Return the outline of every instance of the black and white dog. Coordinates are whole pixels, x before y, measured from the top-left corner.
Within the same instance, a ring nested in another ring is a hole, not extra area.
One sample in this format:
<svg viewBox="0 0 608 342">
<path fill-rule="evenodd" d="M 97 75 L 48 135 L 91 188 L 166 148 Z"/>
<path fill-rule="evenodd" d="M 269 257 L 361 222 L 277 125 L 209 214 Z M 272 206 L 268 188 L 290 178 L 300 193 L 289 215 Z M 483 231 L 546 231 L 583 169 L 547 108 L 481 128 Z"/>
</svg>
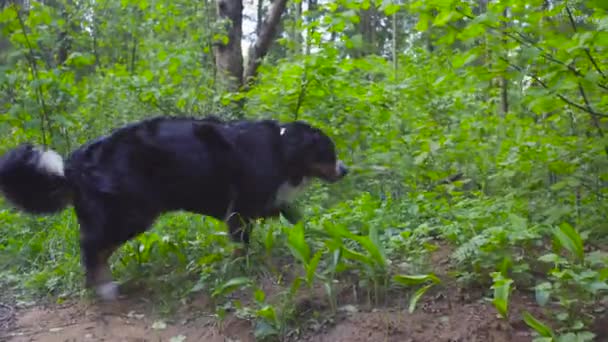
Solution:
<svg viewBox="0 0 608 342">
<path fill-rule="evenodd" d="M 65 163 L 59 154 L 51 150 L 44 151 L 27 144 L 11 150 L 0 159 L 0 190 L 9 202 L 28 213 L 48 214 L 60 211 L 69 204 L 73 205 L 80 224 L 82 260 L 86 275 L 86 286 L 94 289 L 102 299 L 112 300 L 118 296 L 118 288 L 112 277 L 108 262 L 110 255 L 125 242 L 148 229 L 161 213 L 180 210 L 211 216 L 226 221 L 232 240 L 248 244 L 251 224 L 254 219 L 277 216 L 311 178 L 316 178 L 329 182 L 336 182 L 347 174 L 347 168 L 337 158 L 333 141 L 319 129 L 301 121 L 282 124 L 273 120 L 224 122 L 214 117 L 200 119 L 165 117 L 158 117 L 121 127 L 109 135 L 90 142 L 73 151 Z"/>
</svg>

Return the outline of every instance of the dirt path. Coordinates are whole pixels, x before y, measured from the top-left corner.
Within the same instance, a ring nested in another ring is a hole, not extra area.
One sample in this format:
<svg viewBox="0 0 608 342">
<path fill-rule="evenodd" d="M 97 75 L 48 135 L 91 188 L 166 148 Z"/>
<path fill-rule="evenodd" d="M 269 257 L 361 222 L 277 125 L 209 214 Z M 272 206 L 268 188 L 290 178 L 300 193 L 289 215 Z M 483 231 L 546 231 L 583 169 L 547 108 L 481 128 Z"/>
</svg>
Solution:
<svg viewBox="0 0 608 342">
<path fill-rule="evenodd" d="M 424 295 L 413 315 L 407 312 L 407 297 L 390 297 L 389 305 L 382 308 L 369 308 L 352 300 L 349 295 L 339 297 L 341 307 L 335 321 L 330 319 L 328 302 L 321 288 L 295 300 L 299 312 L 306 312 L 296 328 L 288 334 L 287 341 L 336 342 L 528 342 L 532 341 L 532 334 L 523 322 L 519 313 L 525 309 L 535 314 L 537 310 L 532 300 L 521 297 L 514 293 L 510 300 L 511 314 L 509 322 L 499 318 L 491 303 L 484 299 L 479 291 L 461 291 L 451 285 Z M 154 299 L 144 293 L 144 288 L 128 293 L 128 298 L 112 303 L 74 301 L 61 305 L 34 306 L 18 309 L 10 313 L 13 319 L 0 319 L 0 341 L 22 342 L 31 341 L 57 342 L 72 341 L 123 341 L 127 342 L 162 341 L 173 342 L 194 341 L 217 342 L 255 342 L 253 322 L 233 316 L 228 317 L 221 325 L 213 314 L 213 305 L 201 294 L 181 304 L 170 320 L 155 311 Z M 432 261 L 440 278 L 445 275 L 450 249 L 442 248 L 432 254 Z M 266 293 L 277 293 L 283 289 L 269 283 L 263 286 Z"/>
<path fill-rule="evenodd" d="M 209 311 L 208 304 L 203 300 L 184 304 L 172 320 L 161 320 L 160 316 L 150 311 L 150 304 L 140 298 L 120 301 L 110 304 L 74 302 L 62 305 L 36 306 L 17 310 L 15 320 L 10 330 L 0 333 L 0 340 L 16 342 L 35 341 L 55 342 L 74 341 L 204 341 L 212 342 L 239 341 L 244 342 L 255 341 L 252 322 L 234 317 L 227 318 L 221 328 Z M 517 342 L 532 341 L 532 335 L 517 316 L 509 322 L 499 319 L 491 306 L 478 300 L 467 303 L 451 302 L 444 293 L 438 293 L 423 302 L 415 314 L 408 314 L 406 310 L 395 308 L 365 310 L 353 305 L 343 306 L 336 324 L 319 324 L 323 319 L 303 323 L 301 333 L 298 337 L 294 335 L 290 340 L 318 342 L 352 342 L 393 341 L 405 342 L 424 341 Z M 527 303 L 514 303 L 521 306 Z"/>
</svg>

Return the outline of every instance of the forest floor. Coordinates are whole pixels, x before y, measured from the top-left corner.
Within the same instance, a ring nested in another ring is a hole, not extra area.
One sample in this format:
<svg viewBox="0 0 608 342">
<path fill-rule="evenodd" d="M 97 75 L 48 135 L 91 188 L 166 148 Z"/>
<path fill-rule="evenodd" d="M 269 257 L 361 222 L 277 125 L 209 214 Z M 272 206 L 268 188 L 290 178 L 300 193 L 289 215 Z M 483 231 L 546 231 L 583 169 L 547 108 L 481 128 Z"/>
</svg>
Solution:
<svg viewBox="0 0 608 342">
<path fill-rule="evenodd" d="M 423 296 L 414 312 L 410 314 L 407 309 L 407 298 L 392 297 L 387 305 L 373 306 L 354 301 L 349 302 L 349 296 L 341 293 L 338 314 L 334 319 L 328 319 L 329 304 L 322 290 L 309 292 L 296 300 L 296 307 L 303 313 L 298 321 L 298 327 L 286 335 L 285 340 L 322 342 L 393 341 L 405 342 L 424 341 L 516 342 L 532 341 L 533 337 L 531 331 L 521 319 L 521 311 L 526 310 L 536 315 L 542 315 L 533 300 L 514 292 L 510 301 L 512 315 L 508 321 L 501 319 L 490 301 L 483 297 L 481 291 L 464 290 L 454 285 L 441 286 Z M 125 298 L 112 303 L 102 303 L 90 300 L 73 300 L 58 304 L 3 305 L 0 309 L 0 340 L 17 342 L 30 341 L 60 342 L 69 341 L 172 341 L 242 342 L 255 341 L 253 324 L 247 319 L 228 313 L 221 326 L 216 318 L 211 300 L 201 294 L 192 296 L 189 300 L 179 304 L 179 308 L 168 319 L 155 310 L 154 301 L 140 289 L 125 293 Z M 432 259 L 438 270 L 437 274 L 441 277 L 447 263 L 448 253 L 441 249 L 434 253 Z M 271 296 L 273 285 L 280 292 L 280 287 L 271 283 L 265 291 Z"/>
</svg>

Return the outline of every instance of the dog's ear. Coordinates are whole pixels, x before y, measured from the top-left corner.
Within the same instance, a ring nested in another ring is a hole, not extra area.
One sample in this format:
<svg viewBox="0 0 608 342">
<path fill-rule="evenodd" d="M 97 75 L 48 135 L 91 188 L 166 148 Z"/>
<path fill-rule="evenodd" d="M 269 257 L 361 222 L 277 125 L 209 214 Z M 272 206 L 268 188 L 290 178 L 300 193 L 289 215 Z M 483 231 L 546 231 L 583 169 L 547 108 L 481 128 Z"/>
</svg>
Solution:
<svg viewBox="0 0 608 342">
<path fill-rule="evenodd" d="M 222 128 L 221 125 L 211 121 L 207 122 L 202 122 L 194 123 L 193 126 L 194 133 L 197 138 L 202 141 L 225 149 L 230 149 L 234 147 L 233 143 L 227 134 Z"/>
</svg>

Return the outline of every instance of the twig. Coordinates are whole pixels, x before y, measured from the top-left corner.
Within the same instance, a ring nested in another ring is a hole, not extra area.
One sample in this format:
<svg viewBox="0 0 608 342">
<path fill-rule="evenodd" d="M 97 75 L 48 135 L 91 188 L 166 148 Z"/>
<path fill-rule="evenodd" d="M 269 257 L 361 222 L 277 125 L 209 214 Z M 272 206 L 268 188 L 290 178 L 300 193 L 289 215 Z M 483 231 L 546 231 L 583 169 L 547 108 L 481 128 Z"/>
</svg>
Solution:
<svg viewBox="0 0 608 342">
<path fill-rule="evenodd" d="M 307 63 L 305 63 L 304 70 L 301 79 L 300 91 L 297 98 L 296 107 L 294 111 L 294 120 L 298 120 L 299 112 L 305 96 L 306 94 L 307 87 L 309 82 L 308 81 L 307 74 L 308 68 Z"/>
<path fill-rule="evenodd" d="M 45 127 L 45 122 L 48 129 L 49 135 L 51 130 L 51 124 L 49 115 L 46 106 L 40 83 L 39 81 L 36 88 L 38 100 L 42 108 L 41 122 L 42 144 L 45 148 L 48 147 L 46 136 L 47 134 L 47 130 Z M 26 44 L 28 48 L 28 60 L 31 66 L 33 77 L 37 80 L 39 80 L 38 72 L 36 62 L 34 58 L 33 48 L 29 40 L 24 22 L 21 16 L 19 8 L 15 8 L 16 14 L 22 30 Z"/>
<path fill-rule="evenodd" d="M 589 113 L 593 112 L 593 109 L 590 103 L 582 85 L 581 82 L 578 82 L 578 86 L 579 92 L 584 101 L 585 105 Z M 592 121 L 598 132 L 599 136 L 603 138 L 604 134 L 597 116 L 595 115 L 591 115 Z M 588 47 L 584 49 L 587 56 L 598 72 L 605 78 L 605 76 L 593 58 Z M 568 14 L 569 19 L 574 32 L 577 33 L 577 27 L 572 14 L 568 6 L 566 6 L 566 10 Z M 604 146 L 604 149 L 607 155 L 608 153 L 608 146 Z"/>
<path fill-rule="evenodd" d="M 548 60 L 565 67 L 578 77 L 583 78 L 586 77 L 575 67 L 558 59 L 545 51 L 544 49 L 536 45 L 532 39 L 520 32 L 515 32 L 515 34 L 497 27 L 495 27 L 487 23 L 483 23 L 483 25 L 492 30 L 496 32 L 501 33 L 521 44 L 530 47 L 534 48 L 541 52 L 541 56 L 542 56 Z M 475 19 L 475 17 L 466 13 L 461 10 L 456 10 L 461 14 L 469 19 Z M 608 90 L 608 85 L 604 85 L 596 81 L 597 86 L 605 90 Z"/>
<path fill-rule="evenodd" d="M 606 75 L 604 74 L 599 66 L 595 60 L 592 56 L 589 48 L 584 48 L 584 50 L 588 58 L 598 73 L 604 78 L 606 78 Z M 577 28 L 576 23 L 574 20 L 574 18 L 570 9 L 568 5 L 565 8 L 567 12 L 570 22 L 573 28 L 574 32 L 577 32 Z"/>
<path fill-rule="evenodd" d="M 563 94 L 556 93 L 556 96 L 566 103 L 581 110 L 590 114 L 593 116 L 604 117 L 608 117 L 608 114 L 600 113 L 595 111 L 591 108 L 587 108 L 586 106 L 578 104 L 567 98 Z M 504 61 L 511 67 L 516 70 L 526 74 L 533 78 L 536 81 L 545 89 L 549 89 L 549 87 L 537 76 L 531 73 L 527 72 L 517 65 L 513 64 L 503 57 L 499 57 Z"/>
<path fill-rule="evenodd" d="M 579 91 L 583 99 L 588 112 L 593 112 L 593 110 L 587 97 L 583 87 L 581 83 L 578 83 L 578 85 Z M 603 138 L 604 136 L 603 130 L 602 130 L 597 117 L 596 115 L 591 115 L 593 121 L 598 131 L 599 135 Z"/>
</svg>

